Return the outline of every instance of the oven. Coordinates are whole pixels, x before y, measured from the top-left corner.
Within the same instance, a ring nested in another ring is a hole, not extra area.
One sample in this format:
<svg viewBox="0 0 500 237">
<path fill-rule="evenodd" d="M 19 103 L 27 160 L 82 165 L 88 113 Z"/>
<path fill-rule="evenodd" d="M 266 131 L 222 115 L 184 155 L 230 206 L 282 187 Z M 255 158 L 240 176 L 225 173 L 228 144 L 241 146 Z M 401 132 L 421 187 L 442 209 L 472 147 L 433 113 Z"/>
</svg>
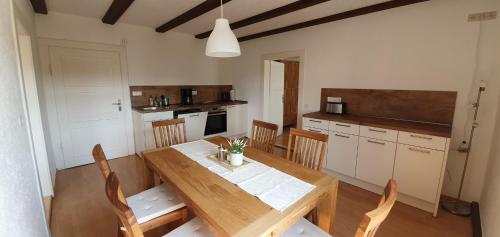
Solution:
<svg viewBox="0 0 500 237">
<path fill-rule="evenodd" d="M 227 130 L 227 113 L 225 107 L 220 106 L 222 107 L 215 107 L 208 110 L 207 122 L 206 123 L 205 131 L 204 135 L 207 136 L 221 133 L 225 133 Z"/>
</svg>

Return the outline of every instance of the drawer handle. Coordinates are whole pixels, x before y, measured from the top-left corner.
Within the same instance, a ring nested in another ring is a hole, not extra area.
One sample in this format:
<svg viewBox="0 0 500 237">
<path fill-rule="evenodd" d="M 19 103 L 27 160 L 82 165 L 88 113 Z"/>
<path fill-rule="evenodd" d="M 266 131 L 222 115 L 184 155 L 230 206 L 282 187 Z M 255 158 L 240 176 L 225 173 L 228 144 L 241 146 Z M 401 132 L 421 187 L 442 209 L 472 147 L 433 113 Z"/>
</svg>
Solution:
<svg viewBox="0 0 500 237">
<path fill-rule="evenodd" d="M 335 136 L 344 138 L 348 138 L 347 139 L 351 137 L 343 135 L 335 134 Z"/>
<path fill-rule="evenodd" d="M 319 123 L 323 122 L 322 121 L 310 119 L 309 121 L 312 122 Z"/>
<path fill-rule="evenodd" d="M 430 154 L 431 152 L 427 150 L 418 149 L 410 147 L 408 149 L 411 151 L 423 153 Z"/>
<path fill-rule="evenodd" d="M 322 132 L 320 130 L 308 129 L 308 131 L 320 133 Z"/>
<path fill-rule="evenodd" d="M 421 139 L 432 140 L 432 137 L 421 136 L 419 135 L 410 134 L 410 137 L 417 138 Z"/>
<path fill-rule="evenodd" d="M 383 133 L 387 133 L 387 131 L 385 130 L 371 129 L 371 128 L 367 130 L 369 131 Z"/>
<path fill-rule="evenodd" d="M 346 127 L 352 127 L 350 125 L 340 124 L 336 123 L 337 126 Z"/>
<path fill-rule="evenodd" d="M 385 145 L 385 143 L 383 142 L 379 142 L 371 140 L 367 140 L 367 142 L 380 145 Z"/>
<path fill-rule="evenodd" d="M 198 114 L 194 115 L 190 115 L 190 117 L 198 117 L 200 115 Z"/>
</svg>

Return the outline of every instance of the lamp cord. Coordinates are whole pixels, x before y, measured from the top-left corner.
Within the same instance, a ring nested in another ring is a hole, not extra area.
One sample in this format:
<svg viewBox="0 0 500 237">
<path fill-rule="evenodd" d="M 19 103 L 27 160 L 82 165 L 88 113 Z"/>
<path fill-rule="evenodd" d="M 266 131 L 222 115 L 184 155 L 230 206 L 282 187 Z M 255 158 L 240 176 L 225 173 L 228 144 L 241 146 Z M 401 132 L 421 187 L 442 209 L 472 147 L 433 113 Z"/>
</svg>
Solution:
<svg viewBox="0 0 500 237">
<path fill-rule="evenodd" d="M 223 0 L 220 1 L 221 5 L 221 18 L 223 18 Z"/>
</svg>

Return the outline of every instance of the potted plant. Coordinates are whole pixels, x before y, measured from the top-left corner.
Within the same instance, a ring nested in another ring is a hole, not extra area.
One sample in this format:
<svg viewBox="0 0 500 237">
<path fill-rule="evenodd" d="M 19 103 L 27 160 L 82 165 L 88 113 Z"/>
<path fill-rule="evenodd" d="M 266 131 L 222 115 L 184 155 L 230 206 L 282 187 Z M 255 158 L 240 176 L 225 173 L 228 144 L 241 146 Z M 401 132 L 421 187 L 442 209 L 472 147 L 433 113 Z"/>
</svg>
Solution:
<svg viewBox="0 0 500 237">
<path fill-rule="evenodd" d="M 243 164 L 243 155 L 244 149 L 246 146 L 247 142 L 246 140 L 242 138 L 242 139 L 233 138 L 228 140 L 229 145 L 228 149 L 227 149 L 230 156 L 230 164 L 233 166 L 239 166 Z"/>
</svg>

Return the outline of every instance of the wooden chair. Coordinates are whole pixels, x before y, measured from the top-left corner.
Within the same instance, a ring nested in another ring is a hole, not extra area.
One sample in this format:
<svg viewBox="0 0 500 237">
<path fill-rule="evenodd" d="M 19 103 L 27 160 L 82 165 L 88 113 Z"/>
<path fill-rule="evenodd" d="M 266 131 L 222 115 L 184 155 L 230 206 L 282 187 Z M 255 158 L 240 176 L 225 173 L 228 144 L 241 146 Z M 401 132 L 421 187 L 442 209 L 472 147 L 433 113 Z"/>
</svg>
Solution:
<svg viewBox="0 0 500 237">
<path fill-rule="evenodd" d="M 291 128 L 289 137 L 287 153 L 287 159 L 300 164 L 309 168 L 316 170 L 321 170 L 323 163 L 323 161 L 325 158 L 328 140 L 328 135 L 292 128 Z"/>
<path fill-rule="evenodd" d="M 154 121 L 152 123 L 153 134 L 156 148 L 166 147 L 187 142 L 185 122 L 184 118 L 175 119 Z"/>
<path fill-rule="evenodd" d="M 386 219 L 395 203 L 397 199 L 397 186 L 395 180 L 389 180 L 388 184 L 387 184 L 380 200 L 377 208 L 365 214 L 354 236 L 355 237 L 373 237 L 381 224 Z M 300 220 L 284 233 L 281 237 L 330 237 L 330 235 L 325 232 L 302 217 Z"/>
<path fill-rule="evenodd" d="M 105 192 L 107 197 L 111 204 L 115 213 L 123 226 L 127 237 L 144 237 L 144 228 L 139 224 L 133 211 L 128 205 L 126 200 L 120 197 L 121 190 L 119 181 L 115 173 L 111 172 L 106 180 Z M 203 224 L 199 218 L 195 218 L 162 237 L 184 237 L 189 236 L 212 237 L 211 233 L 208 229 L 205 224 Z M 187 212 L 185 212 L 182 218 L 187 220 Z"/>
<path fill-rule="evenodd" d="M 253 122 L 251 139 L 250 140 L 250 147 L 252 147 L 269 153 L 273 153 L 273 151 L 276 140 L 278 128 L 278 125 L 261 121 L 255 120 Z"/>
<path fill-rule="evenodd" d="M 172 222 L 178 220 L 185 222 L 187 219 L 188 211 L 183 202 L 176 198 L 175 193 L 169 190 L 167 186 L 163 185 L 156 186 L 142 192 L 126 198 L 122 190 L 118 184 L 116 184 L 116 191 L 109 193 L 118 196 L 112 200 L 112 204 L 116 204 L 116 210 L 122 210 L 124 215 L 121 216 L 117 214 L 123 224 L 122 218 L 130 219 L 130 216 L 123 207 L 125 204 L 134 217 L 134 222 L 138 223 L 142 231 L 147 231 Z M 101 171 L 101 173 L 106 181 L 107 182 L 111 174 L 113 174 L 105 155 L 100 144 L 95 145 L 92 153 L 97 165 Z M 124 225 L 118 229 L 118 236 L 122 236 L 122 231 L 126 231 L 130 233 L 126 225 Z M 117 201 L 118 199 L 123 205 L 119 205 Z M 106 191 L 108 195 L 108 189 L 106 185 Z"/>
</svg>

